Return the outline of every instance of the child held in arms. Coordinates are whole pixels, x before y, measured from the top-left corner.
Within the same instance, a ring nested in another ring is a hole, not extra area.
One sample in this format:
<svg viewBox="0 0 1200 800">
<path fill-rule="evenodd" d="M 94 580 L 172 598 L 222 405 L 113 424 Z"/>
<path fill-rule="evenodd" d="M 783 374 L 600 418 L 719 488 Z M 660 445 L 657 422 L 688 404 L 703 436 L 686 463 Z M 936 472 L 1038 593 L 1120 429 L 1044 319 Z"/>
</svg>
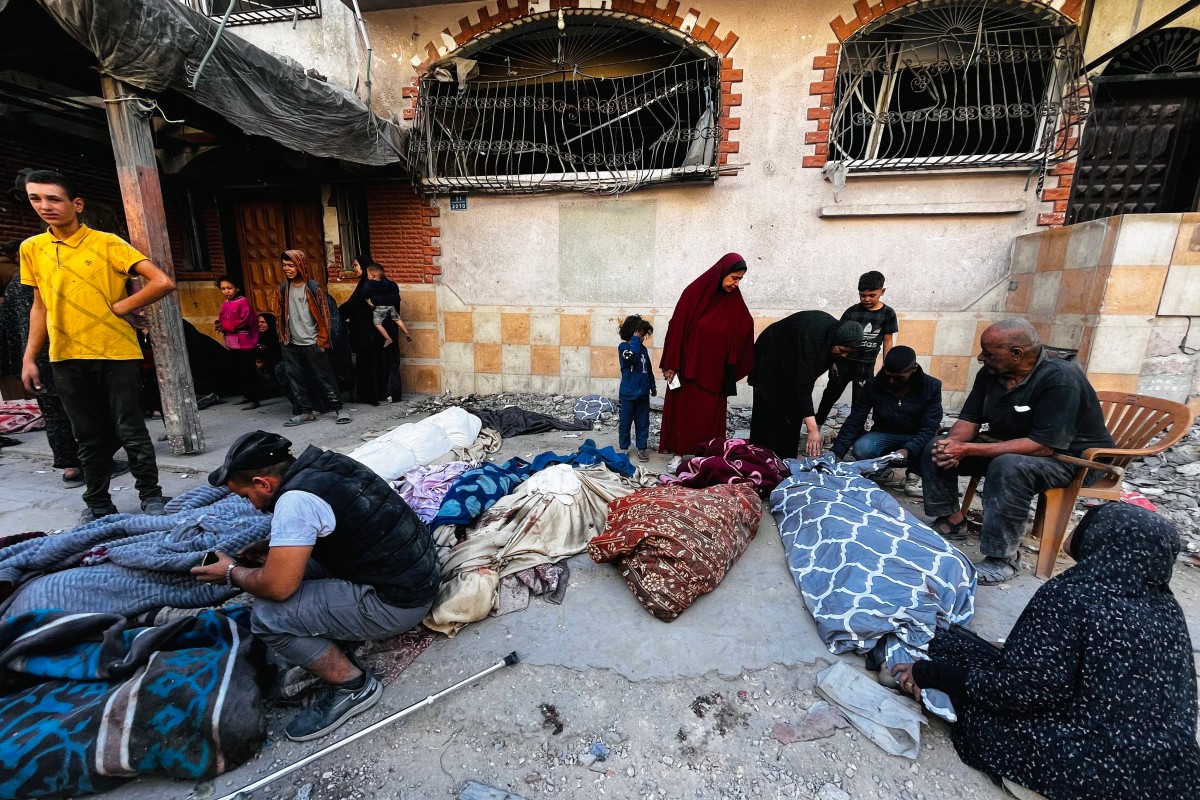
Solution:
<svg viewBox="0 0 1200 800">
<path fill-rule="evenodd" d="M 390 318 L 394 321 L 399 329 L 405 336 L 407 341 L 412 342 L 411 337 L 398 312 L 399 296 L 393 283 L 386 280 L 383 267 L 377 264 L 373 264 L 367 267 L 367 303 L 373 310 L 373 324 L 384 340 L 383 347 L 391 346 L 392 340 L 383 323 Z"/>
</svg>

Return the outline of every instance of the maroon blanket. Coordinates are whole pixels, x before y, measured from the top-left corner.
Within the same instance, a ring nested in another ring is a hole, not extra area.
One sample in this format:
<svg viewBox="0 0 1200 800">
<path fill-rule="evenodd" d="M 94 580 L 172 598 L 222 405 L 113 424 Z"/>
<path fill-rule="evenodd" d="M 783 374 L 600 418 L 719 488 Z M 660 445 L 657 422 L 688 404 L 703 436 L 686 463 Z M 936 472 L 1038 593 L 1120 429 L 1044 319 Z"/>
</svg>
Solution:
<svg viewBox="0 0 1200 800">
<path fill-rule="evenodd" d="M 596 563 L 614 562 L 638 600 L 652 615 L 666 622 L 672 621 L 701 595 L 715 590 L 754 536 L 761 520 L 762 505 L 748 482 L 701 489 L 690 489 L 676 485 L 648 488 L 609 503 L 605 530 L 588 543 L 589 554 Z"/>
<path fill-rule="evenodd" d="M 745 440 L 716 438 L 702 444 L 700 454 L 683 462 L 675 476 L 662 476 L 663 483 L 674 483 L 693 488 L 703 488 L 726 483 L 750 482 L 761 497 L 766 498 L 790 473 L 786 463 L 769 450 L 749 443 Z"/>
</svg>

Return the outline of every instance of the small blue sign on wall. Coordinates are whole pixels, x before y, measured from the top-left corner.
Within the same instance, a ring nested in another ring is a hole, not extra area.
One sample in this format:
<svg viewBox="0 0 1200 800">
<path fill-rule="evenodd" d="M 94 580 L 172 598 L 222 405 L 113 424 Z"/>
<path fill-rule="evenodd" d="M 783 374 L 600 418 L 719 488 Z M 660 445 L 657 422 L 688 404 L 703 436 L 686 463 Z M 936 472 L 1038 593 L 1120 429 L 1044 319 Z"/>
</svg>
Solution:
<svg viewBox="0 0 1200 800">
<path fill-rule="evenodd" d="M 450 197 L 450 208 L 457 211 L 466 210 L 468 206 L 467 195 L 465 194 L 452 194 Z"/>
</svg>

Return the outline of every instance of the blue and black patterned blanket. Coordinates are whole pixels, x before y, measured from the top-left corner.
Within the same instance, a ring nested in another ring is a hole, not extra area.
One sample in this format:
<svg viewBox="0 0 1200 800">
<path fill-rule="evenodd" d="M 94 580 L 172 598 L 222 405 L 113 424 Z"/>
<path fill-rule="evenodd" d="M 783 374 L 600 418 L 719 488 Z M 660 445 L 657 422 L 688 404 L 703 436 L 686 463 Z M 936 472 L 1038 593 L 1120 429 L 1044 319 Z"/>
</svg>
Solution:
<svg viewBox="0 0 1200 800">
<path fill-rule="evenodd" d="M 937 631 L 954 623 L 965 625 L 972 618 L 976 579 L 974 567 L 966 557 L 902 507 L 896 499 L 865 477 L 886 465 L 888 458 L 836 465 L 829 456 L 817 459 L 790 460 L 791 477 L 783 481 L 770 495 L 771 512 L 776 519 L 792 576 L 817 624 L 819 634 L 832 653 L 867 652 L 886 637 L 886 667 L 920 658 Z M 949 698 L 941 692 L 926 692 L 926 707 L 951 721 L 955 716 Z"/>
<path fill-rule="evenodd" d="M 210 779 L 242 763 L 259 749 L 266 733 L 259 681 L 263 650 L 245 628 L 249 613 L 239 608 L 225 613 L 210 610 L 157 627 L 131 627 L 123 616 L 39 611 L 0 622 L 0 799 L 72 796 L 108 790 L 139 774 L 190 780 Z"/>
<path fill-rule="evenodd" d="M 627 454 L 617 452 L 611 445 L 599 449 L 592 439 L 586 439 L 577 451 L 567 454 L 557 454 L 550 451 L 537 455 L 530 463 L 515 457 L 503 464 L 485 463 L 462 474 L 446 494 L 437 514 L 429 523 L 430 530 L 442 525 L 469 525 L 485 511 L 535 473 L 558 464 L 568 464 L 579 467 L 602 465 L 614 472 L 625 477 L 633 476 L 636 471 Z"/>
<path fill-rule="evenodd" d="M 240 590 L 199 583 L 189 572 L 209 549 L 236 554 L 249 544 L 269 537 L 271 516 L 258 511 L 247 501 L 222 488 L 198 486 L 169 501 L 166 515 L 120 514 L 106 517 L 57 535 L 29 540 L 0 549 L 0 602 L 0 611 L 6 617 L 42 609 L 134 615 L 161 606 L 196 608 L 220 605 Z"/>
</svg>

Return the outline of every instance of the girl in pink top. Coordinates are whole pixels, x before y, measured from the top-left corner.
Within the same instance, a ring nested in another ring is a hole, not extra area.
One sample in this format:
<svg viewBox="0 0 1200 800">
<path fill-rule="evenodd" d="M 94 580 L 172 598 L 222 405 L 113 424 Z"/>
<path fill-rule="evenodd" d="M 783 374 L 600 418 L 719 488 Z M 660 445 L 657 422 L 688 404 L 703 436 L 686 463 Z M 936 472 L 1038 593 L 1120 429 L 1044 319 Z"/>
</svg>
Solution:
<svg viewBox="0 0 1200 800">
<path fill-rule="evenodd" d="M 237 405 L 247 404 L 250 409 L 258 408 L 260 404 L 259 383 L 256 362 L 259 332 L 257 315 L 247 298 L 242 294 L 239 286 L 231 279 L 221 278 L 217 285 L 225 299 L 215 325 L 216 330 L 224 335 L 225 344 L 236 361 L 245 397 Z"/>
</svg>

